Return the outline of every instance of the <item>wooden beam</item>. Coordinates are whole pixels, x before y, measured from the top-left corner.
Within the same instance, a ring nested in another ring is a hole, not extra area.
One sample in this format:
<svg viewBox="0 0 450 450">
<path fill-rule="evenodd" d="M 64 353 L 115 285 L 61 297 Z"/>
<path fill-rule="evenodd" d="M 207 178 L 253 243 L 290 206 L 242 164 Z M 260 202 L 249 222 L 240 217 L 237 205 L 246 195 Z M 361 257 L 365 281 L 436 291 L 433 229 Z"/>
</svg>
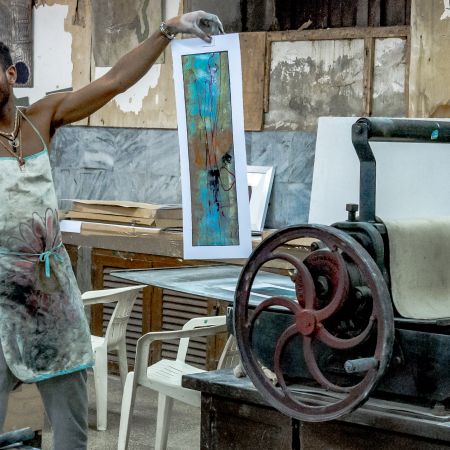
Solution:
<svg viewBox="0 0 450 450">
<path fill-rule="evenodd" d="M 268 38 L 268 34 L 266 34 L 266 48 L 265 67 L 264 90 L 264 113 L 269 113 L 269 106 L 270 86 L 270 72 L 271 66 L 272 48 L 271 43 Z"/>
<path fill-rule="evenodd" d="M 295 30 L 291 31 L 273 32 L 267 33 L 267 39 L 269 46 L 271 42 L 284 41 L 318 40 L 360 39 L 373 38 L 406 37 L 410 35 L 410 26 L 395 26 L 393 27 L 380 27 L 376 28 L 370 27 L 359 28 L 361 27 L 349 28 L 339 28 L 320 30 L 309 30 L 299 31 Z"/>
<path fill-rule="evenodd" d="M 406 58 L 405 65 L 405 116 L 409 118 L 409 107 L 410 101 L 409 103 L 410 89 L 410 73 L 411 51 L 411 37 L 407 35 L 405 46 L 405 54 Z"/>
<path fill-rule="evenodd" d="M 370 116 L 372 112 L 373 96 L 373 89 L 374 67 L 374 60 L 375 38 L 369 37 L 364 39 L 364 69 L 363 82 L 364 112 L 365 116 Z"/>
<path fill-rule="evenodd" d="M 260 131 L 263 127 L 263 118 L 265 95 L 265 66 L 266 36 L 266 32 L 257 32 L 253 33 L 240 33 L 240 40 L 242 63 L 243 92 L 244 102 L 244 108 L 245 130 L 250 131 Z"/>
</svg>

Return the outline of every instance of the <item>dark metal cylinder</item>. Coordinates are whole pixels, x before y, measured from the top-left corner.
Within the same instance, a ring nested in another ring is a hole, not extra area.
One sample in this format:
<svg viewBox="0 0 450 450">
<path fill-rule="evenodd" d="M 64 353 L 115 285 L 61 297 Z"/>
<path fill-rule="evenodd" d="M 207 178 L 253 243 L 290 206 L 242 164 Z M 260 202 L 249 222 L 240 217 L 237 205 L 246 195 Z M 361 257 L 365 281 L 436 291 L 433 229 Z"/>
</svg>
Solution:
<svg viewBox="0 0 450 450">
<path fill-rule="evenodd" d="M 366 123 L 368 126 L 368 138 L 372 141 L 386 141 L 409 142 L 446 143 L 450 143 L 450 122 L 431 120 L 402 119 L 382 118 L 370 117 L 372 118 L 361 118 L 356 123 Z"/>
<path fill-rule="evenodd" d="M 378 367 L 379 361 L 373 357 L 363 358 L 352 360 L 347 360 L 344 365 L 344 368 L 347 373 L 353 373 L 366 372 L 371 369 Z"/>
</svg>

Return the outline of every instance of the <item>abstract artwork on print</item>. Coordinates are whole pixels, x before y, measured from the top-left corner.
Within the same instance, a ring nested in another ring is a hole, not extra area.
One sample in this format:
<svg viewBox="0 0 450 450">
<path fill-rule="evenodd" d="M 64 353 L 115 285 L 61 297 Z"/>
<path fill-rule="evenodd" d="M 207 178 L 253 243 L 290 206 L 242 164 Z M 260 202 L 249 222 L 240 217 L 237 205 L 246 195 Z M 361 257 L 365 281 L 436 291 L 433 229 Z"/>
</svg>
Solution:
<svg viewBox="0 0 450 450">
<path fill-rule="evenodd" d="M 231 97 L 228 53 L 224 51 L 182 56 L 182 66 L 186 114 L 191 194 L 192 226 L 192 246 L 230 246 L 239 245 L 239 229 L 233 137 Z"/>
</svg>

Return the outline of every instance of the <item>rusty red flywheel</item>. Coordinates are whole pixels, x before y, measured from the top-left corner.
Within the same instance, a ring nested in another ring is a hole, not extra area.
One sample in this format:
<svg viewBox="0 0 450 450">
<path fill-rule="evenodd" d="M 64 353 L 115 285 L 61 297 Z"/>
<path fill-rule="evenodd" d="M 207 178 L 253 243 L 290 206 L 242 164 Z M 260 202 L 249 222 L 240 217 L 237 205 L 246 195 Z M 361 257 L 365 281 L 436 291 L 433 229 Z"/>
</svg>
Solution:
<svg viewBox="0 0 450 450">
<path fill-rule="evenodd" d="M 344 232 L 332 227 L 321 225 L 298 225 L 278 231 L 263 241 L 255 250 L 242 270 L 236 289 L 234 311 L 234 329 L 243 365 L 247 374 L 267 402 L 282 413 L 300 420 L 310 422 L 333 420 L 353 411 L 366 400 L 387 369 L 392 353 L 394 337 L 394 323 L 391 297 L 382 273 L 368 252 L 355 240 Z M 343 387 L 330 381 L 320 368 L 313 351 L 313 341 L 319 341 L 334 350 L 349 350 L 364 342 L 372 333 L 377 333 L 374 353 L 360 380 L 355 385 Z M 359 334 L 348 339 L 337 337 L 326 329 L 324 322 L 338 312 L 348 298 L 350 283 L 347 267 L 348 261 L 355 266 L 363 278 L 372 298 L 372 308 L 367 325 Z M 261 313 L 275 306 L 289 310 L 295 318 L 293 324 L 287 327 L 276 342 L 273 358 L 273 367 L 279 383 L 276 387 L 266 376 L 255 352 L 252 348 L 252 335 L 255 323 Z M 301 338 L 303 355 L 308 371 L 317 384 L 326 391 L 339 393 L 334 402 L 315 405 L 310 401 L 304 401 L 297 391 L 291 390 L 282 371 L 284 349 L 295 335 Z M 297 298 L 273 297 L 265 300 L 252 310 L 249 303 L 253 283 L 257 274 L 265 263 L 276 259 L 285 261 L 294 268 L 293 281 Z M 304 261 L 284 251 L 281 247 L 292 240 L 301 238 L 316 238 L 326 250 L 316 250 Z M 323 307 L 319 305 L 312 271 L 320 266 L 334 287 L 330 301 Z"/>
</svg>

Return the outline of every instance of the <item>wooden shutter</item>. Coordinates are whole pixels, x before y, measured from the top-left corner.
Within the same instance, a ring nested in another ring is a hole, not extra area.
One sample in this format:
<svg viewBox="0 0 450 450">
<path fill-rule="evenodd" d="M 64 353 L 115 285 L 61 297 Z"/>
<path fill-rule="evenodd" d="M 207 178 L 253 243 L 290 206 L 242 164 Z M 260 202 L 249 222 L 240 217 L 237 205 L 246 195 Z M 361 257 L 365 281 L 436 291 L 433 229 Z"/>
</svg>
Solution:
<svg viewBox="0 0 450 450">
<path fill-rule="evenodd" d="M 204 316 L 208 316 L 208 301 L 204 298 L 180 293 L 168 290 L 163 290 L 162 317 L 162 330 L 180 330 L 186 322 L 192 318 Z M 207 352 L 207 338 L 200 338 L 198 339 L 191 339 L 186 360 L 186 362 L 201 368 L 206 368 Z M 175 359 L 179 341 L 167 341 L 162 343 L 161 356 L 168 359 Z"/>
</svg>

